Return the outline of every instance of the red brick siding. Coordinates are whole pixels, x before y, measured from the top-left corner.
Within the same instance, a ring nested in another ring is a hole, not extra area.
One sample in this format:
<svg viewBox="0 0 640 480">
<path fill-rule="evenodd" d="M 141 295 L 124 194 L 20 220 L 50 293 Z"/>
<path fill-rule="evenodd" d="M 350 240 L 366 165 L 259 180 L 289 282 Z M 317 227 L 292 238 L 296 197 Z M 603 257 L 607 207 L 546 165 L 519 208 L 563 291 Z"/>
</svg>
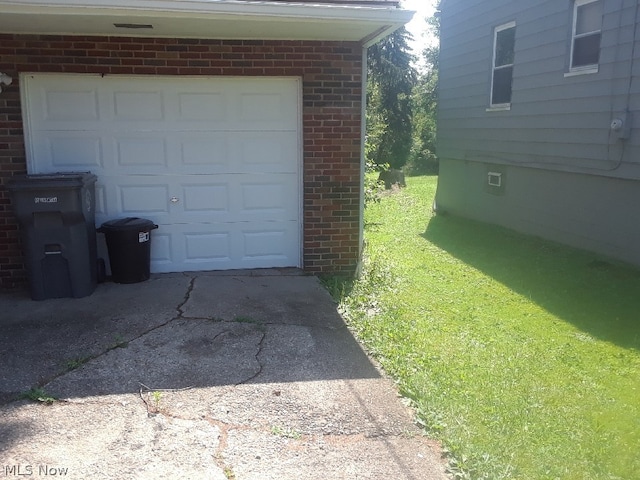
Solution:
<svg viewBox="0 0 640 480">
<path fill-rule="evenodd" d="M 0 286 L 8 288 L 24 283 L 25 277 L 20 250 L 17 226 L 5 186 L 11 176 L 26 171 L 18 76 L 19 72 L 60 72 L 147 75 L 174 75 L 297 76 L 303 78 L 304 184 L 304 211 L 303 266 L 306 271 L 314 273 L 352 273 L 356 265 L 358 252 L 360 189 L 359 185 L 361 109 L 361 84 L 362 50 L 358 43 L 289 41 L 234 41 L 183 39 L 159 39 L 116 37 L 51 36 L 0 34 L 0 71 L 14 76 L 14 83 L 0 92 Z"/>
</svg>

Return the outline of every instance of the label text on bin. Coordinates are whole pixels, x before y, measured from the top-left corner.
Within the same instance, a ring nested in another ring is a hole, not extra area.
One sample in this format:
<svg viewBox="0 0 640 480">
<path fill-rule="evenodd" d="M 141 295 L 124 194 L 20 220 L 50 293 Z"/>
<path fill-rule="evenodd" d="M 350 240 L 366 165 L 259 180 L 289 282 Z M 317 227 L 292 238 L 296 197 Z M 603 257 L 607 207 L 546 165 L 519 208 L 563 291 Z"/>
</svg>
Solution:
<svg viewBox="0 0 640 480">
<path fill-rule="evenodd" d="M 58 202 L 58 198 L 56 197 L 34 197 L 34 203 L 38 204 L 39 203 L 56 203 Z"/>
</svg>

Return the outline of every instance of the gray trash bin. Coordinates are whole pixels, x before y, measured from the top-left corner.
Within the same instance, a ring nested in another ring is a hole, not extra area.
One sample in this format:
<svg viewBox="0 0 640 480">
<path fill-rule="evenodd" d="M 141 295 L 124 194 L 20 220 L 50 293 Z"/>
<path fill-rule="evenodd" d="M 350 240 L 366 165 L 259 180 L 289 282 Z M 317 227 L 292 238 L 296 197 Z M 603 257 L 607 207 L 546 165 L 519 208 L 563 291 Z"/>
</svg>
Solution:
<svg viewBox="0 0 640 480">
<path fill-rule="evenodd" d="M 97 279 L 97 255 L 95 221 L 95 188 L 96 176 L 88 172 L 74 172 L 15 176 L 10 180 L 8 187 L 15 213 L 20 225 L 22 242 L 31 295 L 34 300 L 67 297 L 81 298 L 92 294 L 96 287 Z"/>
</svg>

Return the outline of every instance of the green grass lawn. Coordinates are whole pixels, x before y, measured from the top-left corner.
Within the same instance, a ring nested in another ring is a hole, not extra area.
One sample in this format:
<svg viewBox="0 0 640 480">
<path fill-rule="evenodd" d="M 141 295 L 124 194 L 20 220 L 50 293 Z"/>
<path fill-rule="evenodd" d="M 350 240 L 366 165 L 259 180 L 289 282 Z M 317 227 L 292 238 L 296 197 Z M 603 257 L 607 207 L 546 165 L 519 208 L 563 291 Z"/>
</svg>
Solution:
<svg viewBox="0 0 640 480">
<path fill-rule="evenodd" d="M 427 433 L 441 440 L 450 457 L 450 470 L 459 478 L 482 479 L 580 479 L 640 479 L 640 270 L 610 262 L 596 256 L 494 227 L 449 216 L 434 216 L 431 210 L 437 177 L 408 178 L 408 187 L 366 207 L 366 255 L 362 277 L 352 284 L 331 283 L 340 299 L 340 308 L 354 332 L 390 375 L 396 378 L 404 394 L 412 399 Z"/>
</svg>

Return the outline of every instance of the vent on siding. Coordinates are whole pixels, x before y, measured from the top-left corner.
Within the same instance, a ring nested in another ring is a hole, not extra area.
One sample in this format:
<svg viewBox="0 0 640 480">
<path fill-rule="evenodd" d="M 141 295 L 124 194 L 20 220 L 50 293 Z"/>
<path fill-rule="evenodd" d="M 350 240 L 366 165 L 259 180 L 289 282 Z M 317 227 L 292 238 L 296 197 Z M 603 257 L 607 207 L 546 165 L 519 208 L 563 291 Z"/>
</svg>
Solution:
<svg viewBox="0 0 640 480">
<path fill-rule="evenodd" d="M 493 195 L 505 195 L 506 171 L 506 167 L 503 165 L 487 165 L 487 173 L 485 187 L 486 192 Z"/>
<path fill-rule="evenodd" d="M 497 172 L 488 172 L 488 184 L 489 186 L 498 187 L 502 187 L 502 174 Z"/>
</svg>

